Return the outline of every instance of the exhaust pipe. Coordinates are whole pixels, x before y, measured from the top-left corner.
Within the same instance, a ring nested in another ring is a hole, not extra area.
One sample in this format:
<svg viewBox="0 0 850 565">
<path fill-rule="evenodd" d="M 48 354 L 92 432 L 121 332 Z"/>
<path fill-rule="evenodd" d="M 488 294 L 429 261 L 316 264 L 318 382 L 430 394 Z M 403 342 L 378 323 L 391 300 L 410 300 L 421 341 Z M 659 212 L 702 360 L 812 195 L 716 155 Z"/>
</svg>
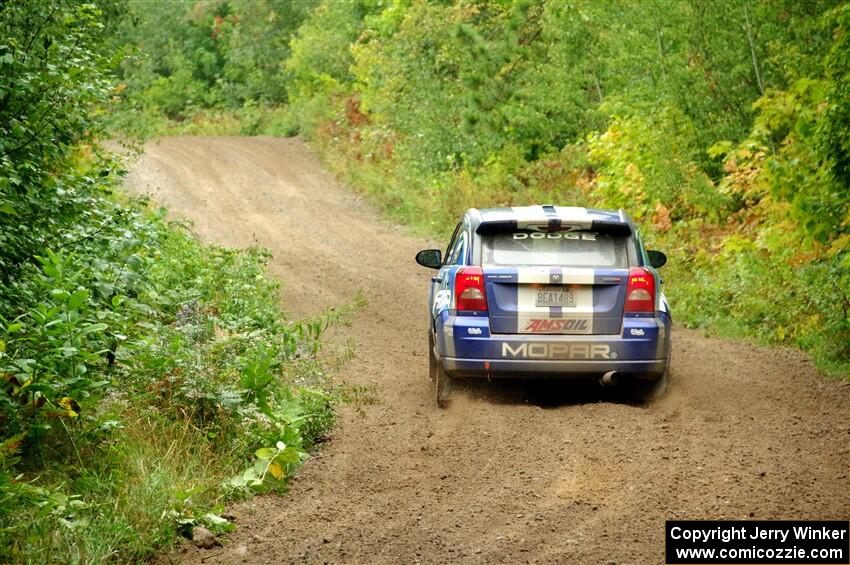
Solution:
<svg viewBox="0 0 850 565">
<path fill-rule="evenodd" d="M 616 371 L 609 371 L 602 375 L 602 376 L 599 380 L 599 384 L 603 386 L 611 386 L 617 383 L 619 379 Z"/>
</svg>

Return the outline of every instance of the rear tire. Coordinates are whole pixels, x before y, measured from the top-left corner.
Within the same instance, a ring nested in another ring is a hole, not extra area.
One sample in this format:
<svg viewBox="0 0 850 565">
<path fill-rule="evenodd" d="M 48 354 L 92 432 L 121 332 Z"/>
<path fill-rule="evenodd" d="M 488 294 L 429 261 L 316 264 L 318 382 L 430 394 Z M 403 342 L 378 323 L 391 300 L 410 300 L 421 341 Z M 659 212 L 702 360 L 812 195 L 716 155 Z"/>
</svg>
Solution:
<svg viewBox="0 0 850 565">
<path fill-rule="evenodd" d="M 429 379 L 433 382 L 436 378 L 436 370 L 437 362 L 434 353 L 434 343 L 433 336 L 429 331 L 428 344 L 429 368 Z"/>
<path fill-rule="evenodd" d="M 659 399 L 665 393 L 668 384 L 669 366 L 669 362 L 660 378 L 654 381 L 636 379 L 633 383 L 633 395 L 635 399 L 642 403 L 649 403 Z"/>
<path fill-rule="evenodd" d="M 434 351 L 433 335 L 429 333 L 429 376 L 433 384 L 435 404 L 439 410 L 448 406 L 448 400 L 451 392 L 452 384 L 452 378 L 444 369 L 442 365 L 436 358 Z"/>
<path fill-rule="evenodd" d="M 452 377 L 447 373 L 445 371 L 439 362 L 437 362 L 436 373 L 434 381 L 435 393 L 435 404 L 438 409 L 442 409 L 447 407 L 449 403 L 449 397 L 451 393 L 453 381 Z"/>
</svg>

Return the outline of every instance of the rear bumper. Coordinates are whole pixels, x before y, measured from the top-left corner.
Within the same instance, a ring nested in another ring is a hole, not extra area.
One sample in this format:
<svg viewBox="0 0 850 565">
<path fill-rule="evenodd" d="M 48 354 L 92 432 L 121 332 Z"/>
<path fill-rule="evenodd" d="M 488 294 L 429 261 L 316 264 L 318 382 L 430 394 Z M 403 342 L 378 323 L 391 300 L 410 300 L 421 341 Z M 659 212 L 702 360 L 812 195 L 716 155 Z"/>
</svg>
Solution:
<svg viewBox="0 0 850 565">
<path fill-rule="evenodd" d="M 499 360 L 443 358 L 442 362 L 446 372 L 455 377 L 492 378 L 557 378 L 581 380 L 586 379 L 598 379 L 602 374 L 611 371 L 641 379 L 656 380 L 662 376 L 666 368 L 667 359 L 628 361 L 548 360 Z"/>
<path fill-rule="evenodd" d="M 435 352 L 447 373 L 457 377 L 529 377 L 578 379 L 597 378 L 608 371 L 615 371 L 624 376 L 653 380 L 658 378 L 665 372 L 670 350 L 670 318 L 667 314 L 649 315 L 628 315 L 623 318 L 621 333 L 612 335 L 518 334 L 492 334 L 487 316 L 460 316 L 447 313 L 436 319 Z"/>
</svg>

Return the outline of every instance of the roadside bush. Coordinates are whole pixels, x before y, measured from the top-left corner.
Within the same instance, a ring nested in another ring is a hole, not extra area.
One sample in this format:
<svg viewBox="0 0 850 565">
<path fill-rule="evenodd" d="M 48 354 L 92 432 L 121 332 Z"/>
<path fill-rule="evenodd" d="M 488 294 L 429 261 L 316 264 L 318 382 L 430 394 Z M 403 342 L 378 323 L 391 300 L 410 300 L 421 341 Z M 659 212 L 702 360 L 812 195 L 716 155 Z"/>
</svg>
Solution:
<svg viewBox="0 0 850 565">
<path fill-rule="evenodd" d="M 152 131 L 166 121 L 159 111 L 174 115 L 220 100 L 221 91 L 207 92 L 202 80 L 216 69 L 215 45 L 204 26 L 219 23 L 199 5 L 198 26 L 188 21 L 197 60 L 160 45 L 174 66 L 169 70 L 140 66 L 137 84 L 111 87 L 110 76 L 121 55 L 109 41 L 125 15 L 120 1 L 46 0 L 42 2 L 6 2 L 0 8 L 0 432 L 0 563 L 122 563 L 140 560 L 200 522 L 218 532 L 231 526 L 218 515 L 225 500 L 264 490 L 285 488 L 286 480 L 333 424 L 334 395 L 328 393 L 320 349 L 320 334 L 337 316 L 293 322 L 281 312 L 276 284 L 265 276 L 266 253 L 256 249 L 238 251 L 199 244 L 184 226 L 166 221 L 164 213 L 112 193 L 122 177 L 122 161 L 100 147 L 107 104 L 125 102 L 129 86 L 151 88 L 152 107 L 126 105 L 129 114 L 142 107 L 142 116 L 113 114 L 119 127 L 140 124 L 133 131 Z M 257 132 L 264 115 L 252 101 L 242 109 L 243 121 L 222 113 L 214 127 L 236 125 Z M 252 4 L 255 20 L 266 16 L 269 2 Z M 200 66 L 189 71 L 184 66 L 190 58 Z M 156 13 L 173 24 L 168 13 Z"/>
<path fill-rule="evenodd" d="M 124 207 L 101 197 L 96 203 L 112 219 L 62 251 L 47 251 L 27 276 L 20 277 L 6 289 L 18 302 L 3 302 L 0 368 L 5 380 L 0 387 L 0 543 L 7 561 L 67 562 L 63 556 L 74 555 L 81 562 L 136 559 L 144 555 L 181 528 L 199 522 L 218 523 L 209 511 L 226 498 L 285 486 L 285 480 L 332 425 L 334 400 L 324 389 L 326 381 L 319 362 L 319 337 L 328 321 L 287 322 L 279 310 L 277 285 L 265 276 L 266 253 L 256 248 L 242 252 L 198 244 L 185 230 L 134 204 Z M 153 504 L 140 518 L 137 504 Z M 142 455 L 158 473 L 137 461 Z M 157 436 L 156 440 L 139 432 L 140 427 Z"/>
</svg>

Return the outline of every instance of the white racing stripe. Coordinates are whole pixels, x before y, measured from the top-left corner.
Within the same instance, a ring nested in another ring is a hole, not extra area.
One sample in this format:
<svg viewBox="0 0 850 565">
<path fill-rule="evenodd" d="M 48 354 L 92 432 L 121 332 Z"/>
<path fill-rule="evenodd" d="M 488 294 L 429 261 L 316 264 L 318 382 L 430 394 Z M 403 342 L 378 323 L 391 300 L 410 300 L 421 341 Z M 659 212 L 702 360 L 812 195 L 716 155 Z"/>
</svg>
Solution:
<svg viewBox="0 0 850 565">
<path fill-rule="evenodd" d="M 518 283 L 532 284 L 536 283 L 543 284 L 550 284 L 551 267 L 517 267 L 518 279 Z M 562 278 L 563 284 L 571 284 L 592 285 L 595 280 L 595 273 L 594 269 L 579 268 L 559 268 Z"/>
<path fill-rule="evenodd" d="M 517 226 L 519 229 L 523 229 L 530 225 L 548 225 L 549 218 L 542 206 L 525 206 L 523 207 L 515 207 L 511 208 L 513 218 L 517 218 Z"/>
<path fill-rule="evenodd" d="M 585 208 L 577 207 L 554 207 L 554 215 L 548 214 L 542 206 L 527 206 L 525 207 L 515 207 L 511 208 L 513 216 L 516 220 L 518 229 L 523 229 L 544 227 L 548 225 L 550 220 L 554 217 L 564 226 L 571 226 L 575 229 L 591 229 L 594 217 L 590 215 Z"/>
<path fill-rule="evenodd" d="M 586 208 L 576 207 L 556 207 L 555 209 L 558 216 L 564 224 L 576 225 L 584 229 L 591 229 L 593 218 L 588 212 Z"/>
<path fill-rule="evenodd" d="M 518 333 L 561 334 L 591 334 L 593 327 L 593 291 L 594 273 L 592 269 L 558 269 L 562 276 L 563 285 L 581 285 L 572 287 L 576 297 L 576 306 L 559 308 L 554 315 L 551 308 L 547 306 L 536 306 L 536 297 L 541 285 L 550 285 L 550 268 L 524 267 L 518 269 L 517 301 Z"/>
</svg>

